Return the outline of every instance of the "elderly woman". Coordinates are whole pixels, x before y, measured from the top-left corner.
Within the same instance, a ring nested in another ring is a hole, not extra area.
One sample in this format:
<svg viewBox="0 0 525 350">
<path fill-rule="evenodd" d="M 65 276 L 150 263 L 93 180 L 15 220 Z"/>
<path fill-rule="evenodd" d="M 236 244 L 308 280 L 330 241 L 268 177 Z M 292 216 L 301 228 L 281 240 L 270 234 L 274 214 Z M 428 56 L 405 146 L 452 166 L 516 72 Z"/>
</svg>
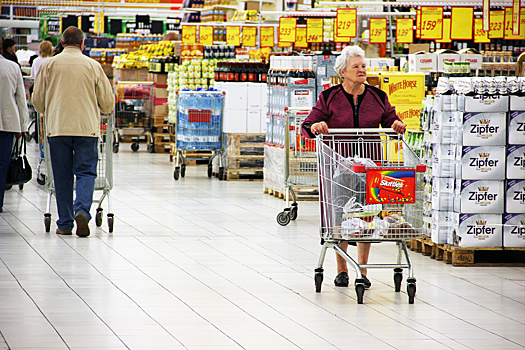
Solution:
<svg viewBox="0 0 525 350">
<path fill-rule="evenodd" d="M 47 60 L 52 57 L 53 53 L 53 48 L 51 42 L 44 40 L 39 45 L 39 57 L 34 60 L 31 69 L 31 77 L 36 78 L 37 75 L 41 65 Z"/>
<path fill-rule="evenodd" d="M 322 92 L 316 104 L 302 125 L 302 134 L 313 139 L 316 133 L 323 134 L 328 133 L 328 128 L 378 128 L 381 124 L 382 128 L 391 128 L 397 133 L 404 132 L 406 125 L 402 123 L 396 114 L 395 109 L 390 105 L 386 93 L 379 89 L 366 84 L 366 65 L 363 50 L 357 46 L 348 46 L 342 51 L 335 64 L 335 70 L 342 79 L 342 83 Z M 336 286 L 347 287 L 349 282 L 346 260 L 336 253 L 337 267 L 337 275 L 334 282 Z M 367 264 L 370 250 L 371 243 L 359 242 L 357 246 L 358 254 L 358 264 Z M 366 288 L 371 288 L 371 283 L 366 276 L 367 270 L 361 269 Z M 340 246 L 346 253 L 349 242 L 341 242 Z"/>
</svg>

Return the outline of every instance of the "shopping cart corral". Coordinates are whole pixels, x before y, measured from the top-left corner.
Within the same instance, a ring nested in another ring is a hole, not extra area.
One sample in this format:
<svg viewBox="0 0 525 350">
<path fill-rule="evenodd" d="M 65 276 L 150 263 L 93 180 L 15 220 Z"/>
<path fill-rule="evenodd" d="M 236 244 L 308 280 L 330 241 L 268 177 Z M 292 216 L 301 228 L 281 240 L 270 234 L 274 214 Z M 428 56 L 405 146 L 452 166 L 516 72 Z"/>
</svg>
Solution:
<svg viewBox="0 0 525 350">
<path fill-rule="evenodd" d="M 110 192 L 113 187 L 113 155 L 114 117 L 113 115 L 101 116 L 99 143 L 98 146 L 98 153 L 97 176 L 95 180 L 95 191 L 102 191 L 101 195 L 98 199 L 94 199 L 93 203 L 98 203 L 95 218 L 96 227 L 102 226 L 103 218 L 103 210 L 102 205 L 107 196 L 107 221 L 109 233 L 113 232 L 114 224 L 114 214 L 112 214 Z M 55 189 L 49 147 L 47 137 L 44 138 L 44 156 L 47 175 L 45 178 L 45 182 L 48 193 L 46 211 L 44 215 L 44 220 L 46 232 L 50 232 L 51 222 L 51 201 L 52 197 L 55 193 Z M 43 124 L 45 129 L 45 121 Z"/>
<path fill-rule="evenodd" d="M 214 158 L 218 156 L 219 166 L 219 179 L 225 179 L 224 168 L 222 162 L 222 129 L 224 98 L 224 92 L 214 91 L 181 91 L 177 93 L 178 98 L 177 105 L 176 140 L 176 150 L 174 170 L 174 179 L 178 181 L 179 177 L 185 177 L 186 165 L 185 160 L 190 158 L 184 156 L 183 151 L 211 151 L 212 155 L 209 159 L 207 170 L 208 177 L 212 177 L 212 163 Z"/>
<path fill-rule="evenodd" d="M 277 215 L 277 221 L 280 225 L 284 226 L 288 225 L 291 220 L 295 220 L 298 215 L 298 205 L 297 201 L 298 197 L 294 188 L 301 187 L 315 188 L 318 184 L 317 171 L 316 141 L 308 139 L 301 134 L 301 126 L 303 122 L 310 113 L 311 108 L 290 107 L 286 109 L 285 122 L 285 135 L 284 154 L 285 152 L 284 163 L 285 195 L 286 203 L 285 209 Z M 290 205 L 290 194 L 294 202 Z"/>
<path fill-rule="evenodd" d="M 323 279 L 323 264 L 327 249 L 332 248 L 343 257 L 356 271 L 355 289 L 358 303 L 362 303 L 365 287 L 360 268 L 393 268 L 395 292 L 400 292 L 404 268 L 408 269 L 407 288 L 409 303 L 413 303 L 416 291 L 416 281 L 406 241 L 424 235 L 423 216 L 423 183 L 422 178 L 426 168 L 401 137 L 393 133 L 393 129 L 331 129 L 328 134 L 316 136 L 316 142 L 319 171 L 319 181 L 321 226 L 320 230 L 322 249 L 314 276 L 316 292 L 320 292 Z M 393 242 L 398 245 L 397 262 L 392 264 L 359 264 L 339 246 L 343 242 L 368 242 L 372 243 Z"/>
</svg>

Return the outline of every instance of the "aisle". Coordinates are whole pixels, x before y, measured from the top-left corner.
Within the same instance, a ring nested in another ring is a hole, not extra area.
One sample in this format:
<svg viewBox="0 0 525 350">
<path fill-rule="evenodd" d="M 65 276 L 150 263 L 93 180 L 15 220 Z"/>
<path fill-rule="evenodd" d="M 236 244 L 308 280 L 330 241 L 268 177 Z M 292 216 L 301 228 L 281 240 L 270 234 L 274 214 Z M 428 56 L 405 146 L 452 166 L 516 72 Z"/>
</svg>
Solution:
<svg viewBox="0 0 525 350">
<path fill-rule="evenodd" d="M 274 219 L 285 203 L 262 193 L 262 182 L 224 182 L 206 178 L 205 167 L 188 167 L 187 177 L 179 181 L 173 181 L 172 167 L 166 154 L 132 153 L 126 143 L 115 157 L 115 188 L 112 192 L 115 231 L 108 235 L 106 221 L 101 229 L 92 224 L 90 238 L 60 237 L 55 234 L 56 211 L 53 198 L 53 222 L 50 233 L 45 233 L 43 220 L 47 193 L 34 180 L 21 191 L 17 189 L 6 192 L 4 211 L 0 216 L 0 349 L 326 349 L 525 349 L 525 268 L 461 268 L 434 261 L 419 254 L 412 254 L 418 288 L 415 305 L 409 305 L 406 293 L 394 293 L 391 271 L 373 270 L 368 274 L 374 286 L 365 293 L 365 304 L 357 305 L 353 288 L 334 288 L 335 258 L 331 251 L 327 256 L 322 294 L 314 292 L 313 273 L 320 249 L 318 233 L 318 208 L 316 202 L 300 202 L 298 220 L 285 227 L 279 226 Z M 371 262 L 392 262 L 395 256 L 395 245 L 383 243 L 372 247 Z M 30 148 L 32 163 L 36 169 L 37 147 L 32 142 Z"/>
</svg>

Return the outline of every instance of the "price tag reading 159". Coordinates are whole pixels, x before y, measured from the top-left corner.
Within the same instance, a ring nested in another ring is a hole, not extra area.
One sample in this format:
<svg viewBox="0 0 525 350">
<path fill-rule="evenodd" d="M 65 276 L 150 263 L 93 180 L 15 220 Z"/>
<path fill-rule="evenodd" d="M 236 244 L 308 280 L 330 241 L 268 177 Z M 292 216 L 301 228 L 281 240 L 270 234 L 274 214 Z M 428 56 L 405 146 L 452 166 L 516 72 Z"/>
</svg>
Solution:
<svg viewBox="0 0 525 350">
<path fill-rule="evenodd" d="M 443 35 L 443 7 L 430 7 L 421 7 L 421 39 L 442 39 Z"/>
</svg>

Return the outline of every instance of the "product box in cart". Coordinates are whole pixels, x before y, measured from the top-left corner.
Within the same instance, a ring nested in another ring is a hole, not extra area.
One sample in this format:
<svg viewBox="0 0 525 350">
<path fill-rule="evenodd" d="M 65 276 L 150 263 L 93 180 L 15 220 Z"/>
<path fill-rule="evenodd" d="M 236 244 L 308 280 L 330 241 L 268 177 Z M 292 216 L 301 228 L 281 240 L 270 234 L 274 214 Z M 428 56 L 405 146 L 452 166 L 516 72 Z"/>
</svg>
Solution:
<svg viewBox="0 0 525 350">
<path fill-rule="evenodd" d="M 525 247 L 525 214 L 521 213 L 522 214 L 503 214 L 503 247 Z"/>
<path fill-rule="evenodd" d="M 455 213 L 455 232 L 454 243 L 461 247 L 502 247 L 503 243 L 503 238 L 502 215 L 488 214 L 461 214 Z"/>
<path fill-rule="evenodd" d="M 462 131 L 461 136 L 461 140 L 457 140 L 457 143 L 468 146 L 506 146 L 506 113 L 469 113 L 463 113 L 463 121 L 461 127 Z"/>
<path fill-rule="evenodd" d="M 506 185 L 506 192 L 505 190 L 506 198 L 506 213 L 525 213 L 525 178 L 520 180 L 507 180 Z"/>
<path fill-rule="evenodd" d="M 522 145 L 508 145 L 507 148 L 506 158 L 507 168 L 507 179 L 525 179 L 525 145 L 521 146 Z"/>
<path fill-rule="evenodd" d="M 457 213 L 502 214 L 504 210 L 505 197 L 504 192 L 504 181 L 476 180 L 462 180 L 456 179 L 455 192 L 454 211 Z"/>
<path fill-rule="evenodd" d="M 456 178 L 462 179 L 479 180 L 505 180 L 506 172 L 506 146 L 462 146 L 458 145 L 456 151 L 457 160 L 456 161 Z"/>
<path fill-rule="evenodd" d="M 508 143 L 516 145 L 525 145 L 525 111 L 509 111 L 508 135 Z"/>
</svg>

